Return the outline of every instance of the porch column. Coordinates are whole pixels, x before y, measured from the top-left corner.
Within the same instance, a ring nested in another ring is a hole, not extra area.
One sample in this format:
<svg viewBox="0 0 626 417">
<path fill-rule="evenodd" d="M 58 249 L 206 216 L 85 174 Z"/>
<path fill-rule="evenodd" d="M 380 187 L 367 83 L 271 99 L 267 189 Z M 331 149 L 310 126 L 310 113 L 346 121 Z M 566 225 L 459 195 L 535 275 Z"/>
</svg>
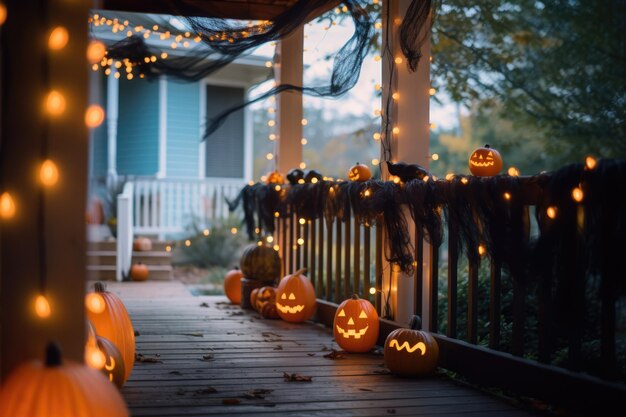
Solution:
<svg viewBox="0 0 626 417">
<path fill-rule="evenodd" d="M 116 69 L 112 69 L 111 73 L 107 78 L 107 106 L 106 110 L 107 130 L 107 147 L 108 151 L 107 166 L 107 185 L 112 185 L 117 178 L 117 168 L 116 164 L 117 146 L 118 115 L 119 113 L 119 79 L 115 77 Z"/>
<path fill-rule="evenodd" d="M 422 47 L 422 56 L 416 72 L 410 72 L 400 48 L 399 27 L 411 2 L 410 0 L 391 0 L 383 6 L 383 45 L 387 42 L 391 45 L 392 56 L 383 56 L 382 76 L 383 84 L 382 104 L 381 108 L 385 109 L 388 97 L 394 93 L 398 93 L 397 99 L 391 99 L 390 115 L 386 115 L 390 121 L 385 136 L 390 138 L 392 161 L 401 161 L 407 163 L 417 163 L 425 168 L 429 168 L 429 99 L 430 77 L 429 64 L 430 48 L 429 39 Z M 391 287 L 391 301 L 396 322 L 407 324 L 410 316 L 414 314 L 414 305 L 415 283 L 413 277 L 393 268 Z M 425 242 L 424 247 L 424 263 L 415 267 L 423 269 L 424 284 L 423 289 L 422 312 L 423 329 L 428 329 L 430 267 L 428 254 L 430 249 Z M 406 212 L 410 225 L 412 244 L 415 244 L 414 226 Z M 384 288 L 389 288 L 389 282 L 384 282 Z M 388 178 L 388 174 L 384 168 L 384 178 Z M 392 39 L 385 39 L 388 32 Z M 397 126 L 399 133 L 392 133 Z M 388 280 L 389 274 L 385 274 L 385 279 Z M 431 31 L 427 24 L 425 30 Z M 402 61 L 397 63 L 399 57 Z"/>
<path fill-rule="evenodd" d="M 290 169 L 298 167 L 302 159 L 302 147 L 301 143 L 303 110 L 302 93 L 294 91 L 287 91 L 277 95 L 277 114 L 276 118 L 277 126 L 276 156 L 277 160 L 276 169 L 282 173 L 287 173 Z M 275 76 L 277 84 L 289 84 L 303 86 L 303 51 L 304 29 L 302 25 L 289 36 L 281 40 L 277 46 L 277 58 L 275 64 Z"/>
<path fill-rule="evenodd" d="M 156 174 L 156 178 L 165 178 L 167 174 L 167 94 L 168 91 L 167 86 L 167 77 L 162 74 L 159 78 L 159 115 L 158 138 L 159 141 L 158 146 L 158 170 Z"/>
</svg>

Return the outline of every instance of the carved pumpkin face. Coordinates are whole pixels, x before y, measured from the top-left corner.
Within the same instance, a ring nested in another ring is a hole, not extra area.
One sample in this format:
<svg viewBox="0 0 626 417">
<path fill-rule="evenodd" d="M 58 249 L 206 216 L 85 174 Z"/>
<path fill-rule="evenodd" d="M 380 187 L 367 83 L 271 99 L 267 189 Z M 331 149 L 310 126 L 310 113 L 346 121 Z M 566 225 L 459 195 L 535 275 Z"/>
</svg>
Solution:
<svg viewBox="0 0 626 417">
<path fill-rule="evenodd" d="M 282 184 L 285 182 L 281 173 L 277 171 L 273 171 L 267 174 L 266 184 Z"/>
<path fill-rule="evenodd" d="M 125 366 L 123 358 L 120 351 L 112 342 L 105 338 L 97 335 L 97 346 L 104 355 L 105 361 L 103 368 L 100 371 L 113 383 L 120 389 L 124 383 Z"/>
<path fill-rule="evenodd" d="M 498 174 L 502 168 L 502 160 L 498 151 L 488 146 L 490 145 L 485 145 L 485 147 L 478 148 L 474 151 L 469 159 L 469 168 L 471 173 L 476 176 L 493 176 Z"/>
<path fill-rule="evenodd" d="M 255 309 L 260 312 L 265 304 L 271 302 L 275 302 L 276 297 L 275 288 L 270 286 L 265 286 L 260 288 L 259 288 L 255 302 Z"/>
<path fill-rule="evenodd" d="M 337 309 L 334 319 L 333 325 L 335 342 L 343 349 L 350 352 L 366 352 L 372 349 L 377 341 L 379 333 L 379 317 L 374 307 L 368 300 L 360 299 L 355 294 L 351 298 L 346 300 L 341 303 Z"/>
<path fill-rule="evenodd" d="M 348 173 L 348 177 L 351 181 L 355 181 L 360 182 L 369 180 L 371 177 L 371 172 L 368 166 L 361 164 L 357 162 L 354 166 L 351 167 Z"/>
<path fill-rule="evenodd" d="M 223 285 L 225 294 L 232 304 L 240 304 L 241 300 L 242 293 L 241 288 L 241 279 L 243 278 L 243 274 L 240 269 L 235 268 L 227 272 L 225 276 Z"/>
<path fill-rule="evenodd" d="M 290 322 L 301 322 L 310 319 L 314 313 L 316 308 L 316 300 L 315 291 L 313 286 L 308 278 L 301 274 L 306 270 L 302 269 L 290 275 L 285 276 L 280 282 L 276 291 L 276 306 L 280 317 L 284 320 Z"/>
<path fill-rule="evenodd" d="M 385 342 L 384 351 L 384 359 L 386 367 L 393 373 L 405 376 L 417 376 L 428 375 L 434 372 L 437 367 L 439 352 L 438 344 L 434 338 L 430 333 L 418 330 L 401 328 L 395 330 L 389 334 Z"/>
</svg>

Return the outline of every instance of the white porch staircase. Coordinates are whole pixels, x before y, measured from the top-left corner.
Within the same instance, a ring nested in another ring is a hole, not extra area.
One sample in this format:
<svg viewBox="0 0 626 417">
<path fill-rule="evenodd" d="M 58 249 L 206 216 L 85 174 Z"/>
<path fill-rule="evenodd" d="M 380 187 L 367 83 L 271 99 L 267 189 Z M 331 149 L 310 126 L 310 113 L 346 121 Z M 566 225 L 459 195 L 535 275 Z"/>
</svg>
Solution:
<svg viewBox="0 0 626 417">
<path fill-rule="evenodd" d="M 106 241 L 88 242 L 87 261 L 87 276 L 88 280 L 116 281 L 116 264 L 117 256 L 115 240 Z M 152 241 L 152 251 L 132 251 L 132 263 L 139 262 L 147 265 L 149 270 L 149 275 L 148 280 L 161 281 L 171 280 L 171 274 L 172 270 L 171 261 L 171 253 L 166 251 L 167 242 L 163 241 Z"/>
</svg>

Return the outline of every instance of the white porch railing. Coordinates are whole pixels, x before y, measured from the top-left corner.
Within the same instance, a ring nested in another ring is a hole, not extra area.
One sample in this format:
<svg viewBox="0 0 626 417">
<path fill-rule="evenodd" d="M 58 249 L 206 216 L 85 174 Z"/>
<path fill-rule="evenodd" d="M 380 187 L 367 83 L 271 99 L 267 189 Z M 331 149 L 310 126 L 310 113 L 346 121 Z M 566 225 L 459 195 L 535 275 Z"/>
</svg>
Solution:
<svg viewBox="0 0 626 417">
<path fill-rule="evenodd" d="M 134 179 L 129 181 L 134 182 L 133 207 L 133 225 L 135 234 L 156 235 L 162 238 L 166 235 L 180 233 L 195 219 L 201 222 L 210 222 L 225 219 L 230 215 L 226 199 L 233 200 L 245 184 L 242 179 L 212 178 L 206 179 Z"/>
</svg>

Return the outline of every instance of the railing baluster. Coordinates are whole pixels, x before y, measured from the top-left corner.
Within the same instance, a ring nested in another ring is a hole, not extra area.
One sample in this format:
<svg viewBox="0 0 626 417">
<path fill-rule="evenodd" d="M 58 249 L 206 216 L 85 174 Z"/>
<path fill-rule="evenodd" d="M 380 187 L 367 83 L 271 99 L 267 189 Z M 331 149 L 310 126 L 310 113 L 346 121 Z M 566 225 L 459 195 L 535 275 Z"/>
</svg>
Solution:
<svg viewBox="0 0 626 417">
<path fill-rule="evenodd" d="M 421 235 L 421 230 L 416 224 L 414 228 L 415 242 L 415 247 L 414 256 L 415 262 L 413 278 L 414 278 L 414 305 L 413 303 L 414 314 L 423 317 L 423 265 L 424 265 L 423 258 L 424 249 L 423 244 L 423 239 Z"/>
<path fill-rule="evenodd" d="M 316 289 L 316 295 L 318 295 L 318 290 L 321 285 L 317 278 L 316 257 L 317 240 L 316 219 L 312 219 L 307 222 L 306 227 L 310 229 L 310 245 L 307 238 L 306 244 L 308 245 L 308 251 L 305 253 L 307 257 L 305 264 L 308 268 L 308 274 L 311 281 Z"/>
<path fill-rule="evenodd" d="M 518 356 L 523 356 L 524 350 L 524 335 L 525 307 L 526 287 L 519 277 L 512 276 L 513 284 L 513 314 L 512 337 L 512 345 L 511 354 Z"/>
<path fill-rule="evenodd" d="M 430 268 L 430 331 L 434 333 L 438 332 L 438 274 L 439 252 L 439 248 L 431 244 L 430 246 L 430 260 L 431 258 Z"/>
<path fill-rule="evenodd" d="M 336 223 L 336 229 L 335 252 L 335 277 L 334 300 L 332 301 L 339 302 L 341 299 L 341 285 L 342 279 L 341 270 L 342 248 L 342 228 L 341 222 L 338 217 L 335 221 Z"/>
<path fill-rule="evenodd" d="M 364 243 L 363 254 L 364 252 L 363 261 L 363 297 L 371 301 L 372 299 L 370 292 L 371 284 L 370 279 L 370 275 L 371 241 L 371 228 L 368 223 L 364 227 L 364 233 L 363 237 Z"/>
<path fill-rule="evenodd" d="M 353 281 L 353 293 L 358 295 L 362 297 L 364 295 L 360 293 L 360 284 L 361 274 L 360 270 L 361 246 L 361 226 L 355 218 L 354 227 L 354 237 L 353 260 L 353 266 L 354 270 Z"/>
<path fill-rule="evenodd" d="M 309 249 L 310 245 L 309 241 L 310 237 L 309 236 L 310 220 L 307 220 L 303 226 L 302 225 L 303 231 L 303 236 L 304 242 L 302 246 L 302 267 L 306 268 L 309 272 L 309 277 L 311 269 L 309 263 Z M 310 278 L 313 279 L 313 277 Z"/>
<path fill-rule="evenodd" d="M 324 218 L 320 217 L 317 221 L 317 257 L 315 258 L 312 257 L 312 264 L 316 259 L 317 263 L 317 276 L 318 286 L 316 287 L 317 291 L 317 296 L 321 297 L 325 294 L 324 291 L 324 249 Z"/>
<path fill-rule="evenodd" d="M 538 292 L 538 360 L 545 363 L 549 362 L 553 347 L 552 342 L 552 322 L 553 318 L 552 309 L 552 282 L 551 275 L 543 273 L 541 277 Z"/>
<path fill-rule="evenodd" d="M 447 336 L 453 338 L 457 338 L 457 319 L 458 311 L 457 307 L 458 295 L 458 227 L 455 221 L 450 219 L 448 226 L 448 315 Z"/>
<path fill-rule="evenodd" d="M 478 340 L 477 325 L 478 327 L 478 276 L 480 264 L 480 258 L 475 255 L 469 257 L 468 296 L 467 329 L 468 341 L 473 344 L 476 344 Z M 476 250 L 476 248 L 471 248 L 468 250 Z"/>
<path fill-rule="evenodd" d="M 492 260 L 490 266 L 490 293 L 489 316 L 489 320 L 490 324 L 489 329 L 489 347 L 496 350 L 500 343 L 500 326 L 501 304 L 501 267 L 500 263 Z"/>
<path fill-rule="evenodd" d="M 376 287 L 375 305 L 378 315 L 382 317 L 382 283 L 383 279 L 382 275 L 383 271 L 383 257 L 382 246 L 383 234 L 382 219 L 378 218 L 375 230 L 375 289 Z"/>
<path fill-rule="evenodd" d="M 287 236 L 287 230 L 288 226 L 287 219 L 288 214 L 281 217 L 281 240 L 280 247 L 283 254 L 282 258 L 283 276 L 285 276 L 289 273 L 287 259 L 288 259 L 289 251 Z"/>
<path fill-rule="evenodd" d="M 294 250 L 296 229 L 297 221 L 294 221 L 295 215 L 296 214 L 292 211 L 292 207 L 289 207 L 288 224 L 288 248 L 287 246 L 288 254 L 287 258 L 288 262 L 288 274 L 294 272 L 295 272 L 294 265 Z"/>
<path fill-rule="evenodd" d="M 331 221 L 326 223 L 326 251 L 327 255 L 326 268 L 326 285 L 325 292 L 327 301 L 331 301 L 333 288 L 332 284 L 333 276 L 333 272 L 332 268 L 333 262 L 333 222 Z"/>
<path fill-rule="evenodd" d="M 600 334 L 600 354 L 602 369 L 605 375 L 610 377 L 616 374 L 616 348 L 615 343 L 616 321 L 616 300 L 615 291 L 609 285 L 610 282 L 616 282 L 616 280 L 611 278 L 611 274 L 616 274 L 617 272 L 605 265 L 604 270 L 602 274 L 600 286 L 601 310 L 600 317 L 601 321 Z"/>
<path fill-rule="evenodd" d="M 352 244 L 351 227 L 351 219 L 348 215 L 344 223 L 345 234 L 344 247 L 344 269 L 343 273 L 344 281 L 344 299 L 350 298 L 353 292 L 351 289 L 350 275 L 351 267 L 351 248 Z"/>
<path fill-rule="evenodd" d="M 301 268 L 302 245 L 300 245 L 300 240 L 302 237 L 302 226 L 299 221 L 299 219 L 295 212 L 292 220 L 295 230 L 294 246 L 295 248 L 295 271 Z"/>
</svg>

